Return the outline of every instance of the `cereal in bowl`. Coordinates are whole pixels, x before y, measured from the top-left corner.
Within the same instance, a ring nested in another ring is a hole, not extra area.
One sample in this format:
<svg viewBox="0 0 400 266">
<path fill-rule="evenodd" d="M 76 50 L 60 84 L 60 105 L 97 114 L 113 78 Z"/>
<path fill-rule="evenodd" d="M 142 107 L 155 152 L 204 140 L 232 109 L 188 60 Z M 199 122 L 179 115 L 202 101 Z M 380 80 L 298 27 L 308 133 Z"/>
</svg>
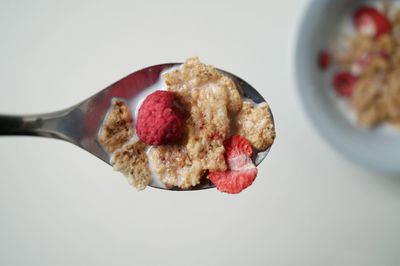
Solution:
<svg viewBox="0 0 400 266">
<path fill-rule="evenodd" d="M 331 67 L 337 70 L 332 79 L 332 84 L 338 96 L 347 100 L 348 105 L 354 112 L 360 125 L 369 128 L 373 128 L 383 124 L 399 125 L 400 117 L 400 10 L 394 5 L 383 1 L 373 5 L 364 5 L 357 8 L 353 14 L 353 25 L 348 25 L 354 29 L 352 34 L 341 34 L 335 43 L 339 44 L 332 47 L 331 52 L 332 62 Z M 321 62 L 321 52 L 319 56 Z"/>
</svg>

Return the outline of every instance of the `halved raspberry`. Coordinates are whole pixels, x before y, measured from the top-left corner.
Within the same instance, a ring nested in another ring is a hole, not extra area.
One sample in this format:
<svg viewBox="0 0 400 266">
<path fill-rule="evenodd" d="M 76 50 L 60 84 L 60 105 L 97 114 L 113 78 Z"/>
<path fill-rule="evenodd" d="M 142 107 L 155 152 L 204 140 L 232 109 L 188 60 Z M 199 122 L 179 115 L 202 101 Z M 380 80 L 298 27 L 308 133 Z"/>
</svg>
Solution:
<svg viewBox="0 0 400 266">
<path fill-rule="evenodd" d="M 368 6 L 363 6 L 358 8 L 354 14 L 353 18 L 356 29 L 360 32 L 366 35 L 371 36 L 378 37 L 385 33 L 389 31 L 391 27 L 390 21 L 386 17 L 385 15 L 375 8 Z"/>
<path fill-rule="evenodd" d="M 250 157 L 252 156 L 253 152 L 251 145 L 249 141 L 243 137 L 239 135 L 233 135 L 232 137 L 224 141 L 225 151 L 226 157 L 228 158 L 243 154 L 245 154 Z"/>
<path fill-rule="evenodd" d="M 251 185 L 255 179 L 257 175 L 257 168 L 253 168 L 248 170 L 236 171 L 213 172 L 208 175 L 208 177 L 213 183 L 219 191 L 232 194 L 236 194 L 241 192 L 244 189 Z"/>
<path fill-rule="evenodd" d="M 327 69 L 330 65 L 331 61 L 331 58 L 330 53 L 324 50 L 322 52 L 321 50 L 319 54 L 318 55 L 318 66 L 323 70 Z"/>
<path fill-rule="evenodd" d="M 234 194 L 238 193 L 252 184 L 257 175 L 257 169 L 251 159 L 253 151 L 249 142 L 243 137 L 239 135 L 235 135 L 224 142 L 225 150 L 225 155 L 228 167 L 228 171 L 209 172 L 208 177 L 216 187 L 219 190 L 223 192 Z"/>
<path fill-rule="evenodd" d="M 357 77 L 350 73 L 351 72 L 344 71 L 336 74 L 333 78 L 333 85 L 336 92 L 342 96 L 347 97 L 351 96 L 353 88 L 357 81 Z"/>
<path fill-rule="evenodd" d="M 227 158 L 227 162 L 229 167 L 229 170 L 236 170 L 234 171 L 246 170 L 251 169 L 255 167 L 253 162 L 251 158 L 244 154 L 243 154 Z"/>
</svg>

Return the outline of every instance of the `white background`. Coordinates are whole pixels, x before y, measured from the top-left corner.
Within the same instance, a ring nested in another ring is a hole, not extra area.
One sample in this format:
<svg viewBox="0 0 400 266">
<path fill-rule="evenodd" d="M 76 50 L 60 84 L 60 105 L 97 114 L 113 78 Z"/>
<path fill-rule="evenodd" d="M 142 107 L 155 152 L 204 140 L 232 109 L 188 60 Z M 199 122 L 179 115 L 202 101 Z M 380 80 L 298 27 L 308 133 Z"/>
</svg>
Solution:
<svg viewBox="0 0 400 266">
<path fill-rule="evenodd" d="M 169 192 L 149 188 L 139 193 L 130 187 L 122 176 L 100 160 L 71 144 L 57 140 L 29 137 L 0 137 L 0 265 L 270 265 L 400 265 L 400 177 L 391 177 L 369 172 L 347 161 L 331 150 L 311 126 L 299 102 L 292 71 L 292 51 L 295 31 L 307 0 L 265 1 L 148 1 L 24 1 L 0 0 L 0 113 L 37 113 L 56 110 L 75 104 L 135 70 L 158 63 L 181 61 L 196 54 L 204 61 L 241 76 L 261 92 L 270 103 L 276 120 L 277 138 L 269 156 L 260 166 L 258 178 L 252 187 L 236 197 L 213 190 L 194 192 Z"/>
</svg>

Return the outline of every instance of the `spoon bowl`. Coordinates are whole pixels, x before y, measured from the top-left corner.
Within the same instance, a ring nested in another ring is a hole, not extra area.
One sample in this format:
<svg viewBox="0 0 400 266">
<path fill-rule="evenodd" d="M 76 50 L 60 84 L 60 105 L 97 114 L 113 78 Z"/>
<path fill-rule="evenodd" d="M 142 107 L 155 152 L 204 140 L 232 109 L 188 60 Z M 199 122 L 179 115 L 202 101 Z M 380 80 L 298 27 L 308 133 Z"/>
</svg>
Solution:
<svg viewBox="0 0 400 266">
<path fill-rule="evenodd" d="M 76 145 L 96 156 L 108 164 L 110 164 L 110 155 L 102 147 L 98 141 L 98 132 L 110 107 L 110 103 L 113 98 L 121 98 L 126 100 L 127 102 L 136 101 L 144 96 L 146 92 L 151 93 L 151 88 L 158 84 L 162 78 L 162 73 L 172 68 L 180 66 L 182 63 L 167 63 L 148 67 L 135 72 L 125 77 L 111 85 L 89 98 L 69 108 L 59 111 L 50 113 L 34 115 L 0 115 L 0 135 L 24 135 L 48 137 L 64 140 Z M 230 73 L 223 70 L 219 70 L 233 79 L 239 86 L 243 92 L 243 96 L 252 100 L 256 103 L 265 102 L 265 99 L 250 85 L 240 78 Z M 255 164 L 258 165 L 266 158 L 271 147 L 265 151 L 257 153 L 255 157 Z M 214 187 L 210 181 L 206 180 L 190 190 L 196 190 L 212 188 Z M 153 179 L 149 185 L 154 188 L 165 189 L 163 185 Z"/>
</svg>

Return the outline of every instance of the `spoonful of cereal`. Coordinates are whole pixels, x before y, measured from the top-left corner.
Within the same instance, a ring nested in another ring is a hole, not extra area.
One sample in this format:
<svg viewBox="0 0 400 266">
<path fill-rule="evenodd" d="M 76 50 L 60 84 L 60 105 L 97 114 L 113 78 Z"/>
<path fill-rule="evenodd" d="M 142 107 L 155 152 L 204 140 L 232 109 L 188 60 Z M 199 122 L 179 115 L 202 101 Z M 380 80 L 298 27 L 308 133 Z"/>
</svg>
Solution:
<svg viewBox="0 0 400 266">
<path fill-rule="evenodd" d="M 236 194 L 252 184 L 257 174 L 256 166 L 266 157 L 275 138 L 275 129 L 272 113 L 264 99 L 254 88 L 238 77 L 200 62 L 198 58 L 190 58 L 183 64 L 179 63 L 156 65 L 137 71 L 106 88 L 90 98 L 68 109 L 48 114 L 23 116 L 0 115 L 0 135 L 28 135 L 50 137 L 68 141 L 86 150 L 123 173 L 131 184 L 139 190 L 149 186 L 162 189 L 181 190 L 195 190 L 215 187 L 223 192 Z"/>
</svg>

